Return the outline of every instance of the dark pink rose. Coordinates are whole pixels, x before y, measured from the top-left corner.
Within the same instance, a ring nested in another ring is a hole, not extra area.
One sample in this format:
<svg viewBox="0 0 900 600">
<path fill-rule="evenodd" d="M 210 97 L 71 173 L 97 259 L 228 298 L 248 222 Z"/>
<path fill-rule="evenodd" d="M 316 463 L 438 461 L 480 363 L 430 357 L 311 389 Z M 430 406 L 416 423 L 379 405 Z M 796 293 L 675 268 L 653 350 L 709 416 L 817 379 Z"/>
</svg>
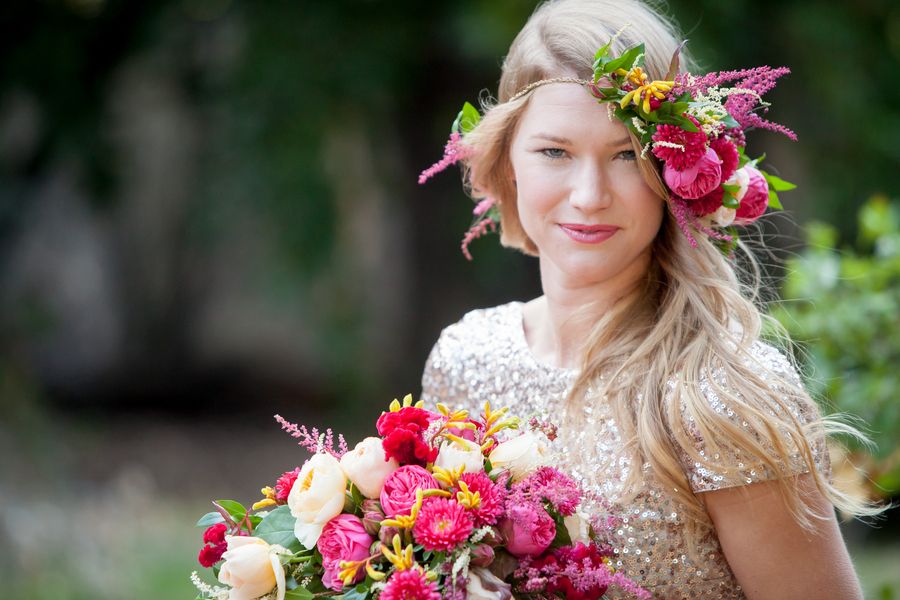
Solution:
<svg viewBox="0 0 900 600">
<path fill-rule="evenodd" d="M 385 480 L 380 497 L 381 506 L 385 516 L 389 518 L 399 514 L 408 515 L 416 501 L 416 490 L 438 489 L 439 485 L 428 471 L 417 465 L 407 465 L 399 468 L 390 474 Z"/>
<path fill-rule="evenodd" d="M 500 531 L 505 541 L 504 545 L 509 552 L 516 557 L 533 556 L 539 555 L 547 549 L 557 534 L 554 521 L 545 510 L 539 506 L 527 505 L 520 505 L 509 508 L 505 519 L 500 523 Z"/>
<path fill-rule="evenodd" d="M 340 514 L 332 519 L 325 525 L 316 545 L 323 558 L 324 574 L 322 580 L 323 584 L 331 590 L 340 591 L 344 585 L 338 575 L 341 570 L 339 566 L 341 561 L 359 561 L 369 557 L 369 549 L 374 540 L 366 531 L 361 519 L 351 514 Z M 353 583 L 360 581 L 365 577 L 366 573 L 364 569 L 360 569 Z"/>
<path fill-rule="evenodd" d="M 753 222 L 759 218 L 765 211 L 768 205 L 769 191 L 767 182 L 762 174 L 755 168 L 748 165 L 744 167 L 750 177 L 747 192 L 741 200 L 735 216 L 735 223 L 741 225 L 745 225 Z"/>
<path fill-rule="evenodd" d="M 720 185 L 722 177 L 722 161 L 714 150 L 708 148 L 701 158 L 689 168 L 682 170 L 675 169 L 666 164 L 663 170 L 663 177 L 669 188 L 677 195 L 686 199 L 696 199 L 706 195 Z"/>
</svg>

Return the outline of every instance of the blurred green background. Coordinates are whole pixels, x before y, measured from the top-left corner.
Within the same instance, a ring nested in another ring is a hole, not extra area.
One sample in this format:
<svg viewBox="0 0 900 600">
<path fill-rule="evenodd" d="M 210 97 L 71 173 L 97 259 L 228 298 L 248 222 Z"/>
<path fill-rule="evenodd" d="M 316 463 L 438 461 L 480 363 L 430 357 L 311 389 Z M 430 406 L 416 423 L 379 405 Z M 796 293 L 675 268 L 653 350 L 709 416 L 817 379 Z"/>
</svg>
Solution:
<svg viewBox="0 0 900 600">
<path fill-rule="evenodd" d="M 418 391 L 422 365 L 440 330 L 471 309 L 539 294 L 535 262 L 501 249 L 494 238 L 475 242 L 471 264 L 457 250 L 471 215 L 454 173 L 418 188 L 417 173 L 437 159 L 460 104 L 496 87 L 501 57 L 536 3 L 532 0 L 461 0 L 440 3 L 370 0 L 240 2 L 228 0 L 11 0 L 0 7 L 0 557 L 3 599 L 190 598 L 201 532 L 192 526 L 212 498 L 256 499 L 259 488 L 306 458 L 271 416 L 342 430 L 351 440 L 368 433 L 374 418 L 393 397 Z M 766 132 L 750 134 L 751 147 L 800 188 L 782 197 L 789 213 L 768 218 L 770 280 L 784 298 L 773 310 L 801 344 L 811 388 L 829 409 L 849 411 L 866 419 L 877 447 L 847 449 L 880 489 L 847 471 L 841 476 L 864 493 L 897 494 L 900 380 L 900 241 L 897 195 L 900 179 L 900 6 L 887 0 L 838 3 L 797 0 L 670 1 L 669 5 L 703 65 L 711 70 L 784 63 L 794 70 L 773 93 L 772 118 L 797 130 L 799 144 Z M 869 598 L 900 597 L 898 518 L 895 510 L 876 528 L 850 524 L 845 531 Z"/>
</svg>

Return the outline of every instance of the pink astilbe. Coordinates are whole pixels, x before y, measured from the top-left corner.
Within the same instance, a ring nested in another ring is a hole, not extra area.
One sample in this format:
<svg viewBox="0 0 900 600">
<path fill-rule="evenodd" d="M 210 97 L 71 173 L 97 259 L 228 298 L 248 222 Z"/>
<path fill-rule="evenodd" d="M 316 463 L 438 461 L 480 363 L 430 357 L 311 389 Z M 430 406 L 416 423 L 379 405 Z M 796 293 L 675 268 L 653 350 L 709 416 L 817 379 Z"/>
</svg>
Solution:
<svg viewBox="0 0 900 600">
<path fill-rule="evenodd" d="M 435 175 L 445 170 L 460 161 L 465 159 L 471 155 L 473 150 L 471 146 L 466 145 L 462 140 L 462 136 L 457 132 L 452 132 L 445 146 L 443 157 L 436 163 L 421 173 L 418 179 L 418 184 L 423 184 Z"/>
<path fill-rule="evenodd" d="M 299 440 L 297 444 L 313 454 L 323 451 L 339 459 L 349 450 L 343 434 L 338 434 L 338 447 L 335 451 L 334 444 L 334 435 L 331 428 L 326 429 L 324 433 L 324 440 L 320 447 L 319 439 L 323 434 L 316 428 L 309 430 L 303 425 L 299 426 L 288 421 L 279 415 L 273 416 L 279 423 L 284 431 L 286 431 L 293 437 Z"/>
<path fill-rule="evenodd" d="M 675 195 L 670 195 L 669 203 L 671 211 L 679 227 L 693 248 L 697 248 L 697 242 L 692 233 L 692 229 L 708 235 L 710 238 L 726 242 L 730 242 L 733 240 L 732 236 L 720 232 L 703 224 L 693 212 L 685 200 Z"/>
<path fill-rule="evenodd" d="M 541 504 L 545 501 L 550 503 L 555 510 L 564 516 L 571 516 L 575 511 L 582 498 L 582 491 L 576 482 L 555 468 L 546 466 L 540 468 L 531 475 L 520 482 L 512 485 L 507 500 L 507 506 L 511 506 L 534 503 Z"/>
<path fill-rule="evenodd" d="M 469 260 L 474 260 L 468 249 L 468 245 L 473 241 L 490 232 L 496 231 L 497 224 L 490 217 L 479 220 L 466 232 L 461 244 L 461 249 L 465 257 Z"/>
</svg>

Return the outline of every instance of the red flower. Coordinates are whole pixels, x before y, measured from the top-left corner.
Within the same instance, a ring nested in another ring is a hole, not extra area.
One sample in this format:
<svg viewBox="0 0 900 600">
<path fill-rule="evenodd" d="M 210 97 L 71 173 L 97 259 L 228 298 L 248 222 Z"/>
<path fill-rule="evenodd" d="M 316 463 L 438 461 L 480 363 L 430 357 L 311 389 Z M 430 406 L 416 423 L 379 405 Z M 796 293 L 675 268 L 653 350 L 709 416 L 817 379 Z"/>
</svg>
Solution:
<svg viewBox="0 0 900 600">
<path fill-rule="evenodd" d="M 433 447 L 424 440 L 424 432 L 434 420 L 441 417 L 426 410 L 410 406 L 402 408 L 398 411 L 382 413 L 377 422 L 377 431 L 383 438 L 382 442 L 387 458 L 394 458 L 402 465 L 408 465 L 413 464 L 423 466 L 429 462 L 433 462 L 437 457 L 438 449 Z"/>
<path fill-rule="evenodd" d="M 676 125 L 660 124 L 651 139 L 655 142 L 666 142 L 680 145 L 684 149 L 659 146 L 653 147 L 653 154 L 672 168 L 681 171 L 691 167 L 705 154 L 707 138 L 702 130 L 695 132 L 689 132 Z M 699 125 L 698 121 L 691 116 L 687 116 L 695 125 Z"/>
<path fill-rule="evenodd" d="M 479 492 L 480 502 L 478 508 L 468 510 L 473 519 L 476 527 L 481 527 L 485 525 L 495 525 L 503 512 L 506 495 L 506 490 L 505 486 L 493 482 L 488 475 L 483 472 L 476 473 L 463 473 L 460 478 L 472 493 Z M 457 493 L 461 489 L 457 487 L 452 492 Z"/>
<path fill-rule="evenodd" d="M 553 552 L 556 558 L 555 564 L 559 565 L 559 570 L 564 570 L 568 567 L 574 567 L 577 571 L 586 566 L 586 561 L 593 569 L 606 568 L 603 559 L 610 556 L 611 552 L 607 550 L 602 550 L 593 544 L 588 545 L 577 543 L 572 546 L 562 547 Z M 596 600 L 602 597 L 607 590 L 607 586 L 595 585 L 586 590 L 578 590 L 568 576 L 564 575 L 557 578 L 551 578 L 545 591 L 551 597 L 558 593 L 568 600 Z"/>
<path fill-rule="evenodd" d="M 225 539 L 225 534 L 227 530 L 227 526 L 223 523 L 218 523 L 211 526 L 204 532 L 203 539 L 204 543 L 210 543 L 214 545 L 218 545 L 224 543 Z"/>
<path fill-rule="evenodd" d="M 216 545 L 206 545 L 201 548 L 198 556 L 198 560 L 202 566 L 207 568 L 211 567 L 220 560 L 223 554 L 227 549 L 227 543 L 223 542 Z"/>
<path fill-rule="evenodd" d="M 472 518 L 464 507 L 460 505 L 454 500 L 437 497 L 430 497 L 425 500 L 416 520 L 413 530 L 414 539 L 427 550 L 449 551 L 454 549 L 466 541 L 474 527 Z"/>
<path fill-rule="evenodd" d="M 389 579 L 380 596 L 380 600 L 440 600 L 441 597 L 437 590 L 436 583 L 427 581 L 424 573 L 420 570 L 415 568 L 395 572 Z"/>
<path fill-rule="evenodd" d="M 730 178 L 739 165 L 739 155 L 735 144 L 724 137 L 719 137 L 711 142 L 710 146 L 716 153 L 722 161 L 721 170 L 722 168 L 722 176 L 721 180 L 724 182 Z"/>
<path fill-rule="evenodd" d="M 687 202 L 691 210 L 695 216 L 700 217 L 710 214 L 714 212 L 721 207 L 724 195 L 724 188 L 720 185 L 704 196 L 694 200 L 688 200 Z"/>
</svg>

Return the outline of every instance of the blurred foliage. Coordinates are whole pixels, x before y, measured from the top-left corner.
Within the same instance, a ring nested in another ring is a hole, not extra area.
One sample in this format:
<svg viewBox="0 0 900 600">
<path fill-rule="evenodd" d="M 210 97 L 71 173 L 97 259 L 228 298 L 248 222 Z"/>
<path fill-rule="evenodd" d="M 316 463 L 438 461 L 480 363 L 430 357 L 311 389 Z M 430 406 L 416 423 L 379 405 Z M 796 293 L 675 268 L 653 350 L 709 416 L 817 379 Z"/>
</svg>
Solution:
<svg viewBox="0 0 900 600">
<path fill-rule="evenodd" d="M 854 244 L 840 244 L 837 228 L 820 222 L 807 225 L 808 247 L 803 253 L 789 260 L 782 303 L 772 313 L 804 347 L 803 357 L 809 362 L 809 388 L 814 395 L 824 398 L 837 410 L 861 417 L 871 429 L 876 447 L 874 455 L 879 462 L 873 467 L 875 482 L 889 494 L 900 492 L 900 463 L 897 459 L 900 440 L 900 371 L 900 246 L 900 205 L 882 196 L 873 196 L 860 208 L 858 216 L 858 235 Z M 853 451 L 867 450 L 852 440 L 847 440 Z"/>
</svg>

